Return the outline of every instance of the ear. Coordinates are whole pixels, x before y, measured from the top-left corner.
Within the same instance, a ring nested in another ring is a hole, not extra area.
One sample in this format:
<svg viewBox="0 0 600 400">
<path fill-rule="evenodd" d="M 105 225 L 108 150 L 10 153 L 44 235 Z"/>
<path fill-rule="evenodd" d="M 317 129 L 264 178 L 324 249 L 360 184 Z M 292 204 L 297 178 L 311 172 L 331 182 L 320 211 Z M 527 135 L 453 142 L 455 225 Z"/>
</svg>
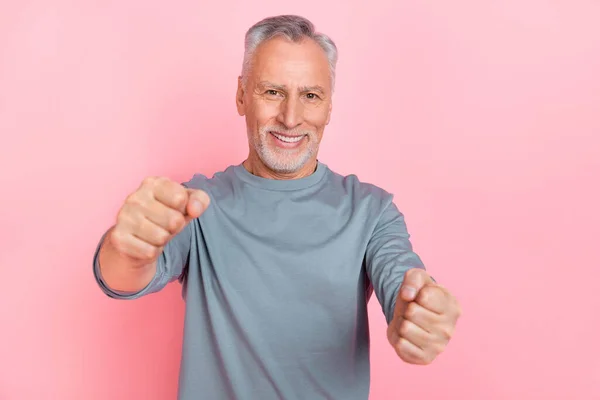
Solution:
<svg viewBox="0 0 600 400">
<path fill-rule="evenodd" d="M 332 109 L 332 102 L 330 102 L 329 107 L 326 123 L 326 125 L 328 125 L 330 121 L 331 117 Z"/>
<path fill-rule="evenodd" d="M 239 78 L 238 76 L 238 84 L 236 96 L 236 105 L 238 112 L 239 116 L 244 116 L 245 114 L 244 92 L 241 75 Z"/>
</svg>

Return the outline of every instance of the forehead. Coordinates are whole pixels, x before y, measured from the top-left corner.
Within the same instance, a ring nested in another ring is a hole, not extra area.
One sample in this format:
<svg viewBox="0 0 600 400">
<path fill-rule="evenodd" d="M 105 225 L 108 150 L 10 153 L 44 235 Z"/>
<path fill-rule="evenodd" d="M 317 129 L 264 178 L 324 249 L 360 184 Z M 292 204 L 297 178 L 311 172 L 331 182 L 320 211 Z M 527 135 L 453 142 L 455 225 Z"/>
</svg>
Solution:
<svg viewBox="0 0 600 400">
<path fill-rule="evenodd" d="M 263 81 L 268 81 L 283 85 L 294 86 L 321 86 L 330 90 L 330 74 L 328 60 L 324 50 L 315 42 L 309 38 L 297 43 L 292 42 L 284 38 L 277 37 L 261 44 L 255 53 L 250 74 L 251 79 L 256 83 Z"/>
</svg>

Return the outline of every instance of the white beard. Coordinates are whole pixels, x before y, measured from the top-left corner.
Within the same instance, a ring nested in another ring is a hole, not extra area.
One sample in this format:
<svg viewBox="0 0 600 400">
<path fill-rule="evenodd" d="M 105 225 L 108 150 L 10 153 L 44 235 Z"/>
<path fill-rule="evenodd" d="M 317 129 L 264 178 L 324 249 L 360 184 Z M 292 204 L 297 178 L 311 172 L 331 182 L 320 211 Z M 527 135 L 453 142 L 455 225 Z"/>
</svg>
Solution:
<svg viewBox="0 0 600 400">
<path fill-rule="evenodd" d="M 270 169 L 275 172 L 285 174 L 293 173 L 299 170 L 317 153 L 319 144 L 316 133 L 311 131 L 291 131 L 271 126 L 267 126 L 260 129 L 257 140 L 248 132 L 249 137 L 253 146 L 262 162 Z M 308 140 L 308 144 L 298 149 L 284 149 L 275 147 L 269 144 L 271 134 L 270 131 L 274 131 L 290 135 L 308 135 L 307 139 L 301 140 Z"/>
</svg>

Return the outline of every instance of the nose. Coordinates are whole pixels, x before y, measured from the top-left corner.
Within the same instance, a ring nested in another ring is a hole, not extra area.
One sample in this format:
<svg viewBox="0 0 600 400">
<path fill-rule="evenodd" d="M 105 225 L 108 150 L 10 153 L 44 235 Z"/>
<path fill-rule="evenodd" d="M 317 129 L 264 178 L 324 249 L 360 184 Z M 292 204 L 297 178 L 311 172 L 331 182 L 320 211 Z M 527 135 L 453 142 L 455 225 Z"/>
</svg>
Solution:
<svg viewBox="0 0 600 400">
<path fill-rule="evenodd" d="M 302 102 L 295 98 L 291 96 L 284 100 L 281 104 L 279 114 L 278 113 L 277 121 L 283 125 L 288 129 L 292 129 L 297 127 L 303 123 L 303 106 Z"/>
</svg>

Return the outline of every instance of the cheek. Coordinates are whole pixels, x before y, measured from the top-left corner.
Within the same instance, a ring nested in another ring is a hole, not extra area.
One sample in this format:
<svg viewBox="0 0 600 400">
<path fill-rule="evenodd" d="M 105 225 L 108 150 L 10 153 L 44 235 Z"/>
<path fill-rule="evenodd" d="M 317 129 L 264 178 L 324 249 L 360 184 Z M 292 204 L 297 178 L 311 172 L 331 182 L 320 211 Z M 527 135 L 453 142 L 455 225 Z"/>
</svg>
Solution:
<svg viewBox="0 0 600 400">
<path fill-rule="evenodd" d="M 277 117 L 279 111 L 278 104 L 274 102 L 257 102 L 253 106 L 251 114 L 251 118 L 257 122 L 255 123 L 259 126 L 265 125 L 269 123 Z"/>
<path fill-rule="evenodd" d="M 327 125 L 329 113 L 326 107 L 313 108 L 315 109 L 306 108 L 304 118 L 307 123 L 315 127 L 321 133 L 325 126 Z"/>
</svg>

